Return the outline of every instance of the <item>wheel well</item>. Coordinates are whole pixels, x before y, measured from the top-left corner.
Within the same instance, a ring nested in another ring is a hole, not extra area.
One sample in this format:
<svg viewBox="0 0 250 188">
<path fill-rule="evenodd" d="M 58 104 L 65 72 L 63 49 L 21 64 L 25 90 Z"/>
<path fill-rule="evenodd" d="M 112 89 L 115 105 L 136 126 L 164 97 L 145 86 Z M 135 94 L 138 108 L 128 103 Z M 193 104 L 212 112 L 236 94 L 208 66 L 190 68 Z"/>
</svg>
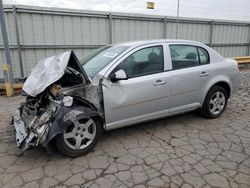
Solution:
<svg viewBox="0 0 250 188">
<path fill-rule="evenodd" d="M 93 109 L 97 111 L 97 109 L 93 104 L 82 98 L 77 96 L 73 96 L 74 100 L 74 101 L 76 104 L 77 105 L 81 106 L 85 106 L 89 108 Z"/>
<path fill-rule="evenodd" d="M 225 82 L 219 82 L 213 85 L 214 86 L 218 86 L 222 87 L 227 91 L 228 97 L 229 99 L 231 92 L 231 90 L 229 84 Z M 212 88 L 212 87 L 211 86 L 211 88 Z"/>
</svg>

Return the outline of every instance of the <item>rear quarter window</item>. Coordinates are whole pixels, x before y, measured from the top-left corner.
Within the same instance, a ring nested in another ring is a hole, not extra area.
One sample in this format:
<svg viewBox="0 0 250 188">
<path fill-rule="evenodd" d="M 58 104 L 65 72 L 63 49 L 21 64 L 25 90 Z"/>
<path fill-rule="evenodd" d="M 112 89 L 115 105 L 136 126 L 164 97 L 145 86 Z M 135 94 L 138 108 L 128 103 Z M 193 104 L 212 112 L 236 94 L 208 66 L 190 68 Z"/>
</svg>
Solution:
<svg viewBox="0 0 250 188">
<path fill-rule="evenodd" d="M 209 62 L 209 56 L 208 52 L 204 49 L 203 48 L 197 47 L 198 49 L 200 61 L 200 64 L 208 64 Z"/>
</svg>

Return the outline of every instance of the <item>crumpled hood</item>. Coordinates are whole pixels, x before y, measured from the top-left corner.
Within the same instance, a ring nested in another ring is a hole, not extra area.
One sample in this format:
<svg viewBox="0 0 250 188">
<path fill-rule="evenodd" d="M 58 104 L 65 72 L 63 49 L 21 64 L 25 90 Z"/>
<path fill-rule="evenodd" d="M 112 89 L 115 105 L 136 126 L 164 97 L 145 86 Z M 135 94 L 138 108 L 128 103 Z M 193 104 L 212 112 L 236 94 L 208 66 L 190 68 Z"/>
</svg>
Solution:
<svg viewBox="0 0 250 188">
<path fill-rule="evenodd" d="M 87 76 L 76 57 L 73 51 L 68 51 L 61 54 L 50 57 L 43 60 L 39 61 L 28 77 L 24 84 L 23 89 L 27 94 L 34 97 L 36 96 L 45 90 L 48 86 L 52 84 L 61 78 L 64 74 L 66 68 L 68 64 L 71 57 L 73 57 L 75 60 L 79 65 L 77 66 L 81 67 L 81 72 L 84 73 L 85 78 L 87 83 Z"/>
</svg>

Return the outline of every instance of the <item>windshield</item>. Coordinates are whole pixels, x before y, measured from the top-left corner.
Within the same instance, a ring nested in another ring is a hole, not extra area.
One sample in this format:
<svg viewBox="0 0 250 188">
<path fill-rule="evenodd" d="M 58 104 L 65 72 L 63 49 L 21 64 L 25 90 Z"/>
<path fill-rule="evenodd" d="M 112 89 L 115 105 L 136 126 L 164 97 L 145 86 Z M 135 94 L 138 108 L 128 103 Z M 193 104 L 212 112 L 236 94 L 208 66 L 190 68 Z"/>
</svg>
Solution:
<svg viewBox="0 0 250 188">
<path fill-rule="evenodd" d="M 80 61 L 80 62 L 84 69 L 87 75 L 91 78 L 92 78 L 102 69 L 107 65 L 114 59 L 128 48 L 128 46 L 104 46 L 94 51 L 81 60 Z"/>
</svg>

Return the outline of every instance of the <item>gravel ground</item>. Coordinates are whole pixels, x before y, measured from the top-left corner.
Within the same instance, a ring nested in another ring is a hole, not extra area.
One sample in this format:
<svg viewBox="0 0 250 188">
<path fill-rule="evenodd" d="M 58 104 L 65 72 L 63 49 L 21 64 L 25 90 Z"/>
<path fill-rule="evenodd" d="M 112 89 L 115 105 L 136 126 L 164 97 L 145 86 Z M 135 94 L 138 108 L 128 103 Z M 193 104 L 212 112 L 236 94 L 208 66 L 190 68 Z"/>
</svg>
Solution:
<svg viewBox="0 0 250 188">
<path fill-rule="evenodd" d="M 63 156 L 58 153 L 51 157 L 49 157 L 43 148 L 36 148 L 27 152 L 22 153 L 16 146 L 13 128 L 9 124 L 12 115 L 19 104 L 24 98 L 20 96 L 10 98 L 0 97 L 0 187 L 99 187 L 192 187 L 250 187 L 250 69 L 242 70 L 242 78 L 239 91 L 231 97 L 225 112 L 219 119 L 209 120 L 201 118 L 194 112 L 154 121 L 112 131 L 103 134 L 93 152 L 78 158 L 70 158 Z"/>
</svg>

